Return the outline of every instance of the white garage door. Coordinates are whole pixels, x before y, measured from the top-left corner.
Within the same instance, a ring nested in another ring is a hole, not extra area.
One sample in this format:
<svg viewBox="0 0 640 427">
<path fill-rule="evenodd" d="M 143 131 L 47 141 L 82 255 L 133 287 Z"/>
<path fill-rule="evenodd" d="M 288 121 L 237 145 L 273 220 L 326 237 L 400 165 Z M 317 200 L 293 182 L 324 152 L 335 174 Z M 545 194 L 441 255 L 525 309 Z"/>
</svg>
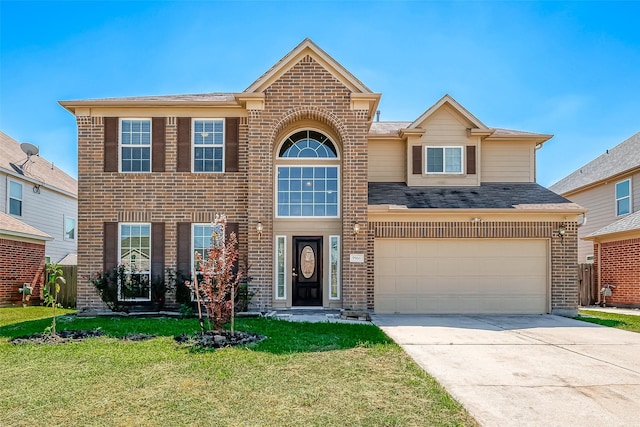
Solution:
<svg viewBox="0 0 640 427">
<path fill-rule="evenodd" d="M 534 314 L 548 312 L 548 245 L 547 240 L 511 239 L 375 239 L 375 313 L 507 313 Z"/>
</svg>

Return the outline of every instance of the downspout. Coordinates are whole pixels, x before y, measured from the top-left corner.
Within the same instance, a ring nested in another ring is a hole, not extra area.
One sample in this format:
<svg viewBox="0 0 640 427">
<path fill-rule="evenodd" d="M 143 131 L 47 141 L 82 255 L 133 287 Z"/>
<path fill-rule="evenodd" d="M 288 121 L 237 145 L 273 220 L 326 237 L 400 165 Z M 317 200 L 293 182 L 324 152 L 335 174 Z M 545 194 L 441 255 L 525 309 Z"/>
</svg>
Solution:
<svg viewBox="0 0 640 427">
<path fill-rule="evenodd" d="M 599 290 L 603 289 L 601 287 L 601 243 L 596 241 L 598 252 L 598 256 L 597 263 L 598 267 L 597 272 L 597 289 Z M 598 300 L 595 305 L 599 305 L 601 304 L 601 300 L 602 292 L 598 292 Z"/>
</svg>

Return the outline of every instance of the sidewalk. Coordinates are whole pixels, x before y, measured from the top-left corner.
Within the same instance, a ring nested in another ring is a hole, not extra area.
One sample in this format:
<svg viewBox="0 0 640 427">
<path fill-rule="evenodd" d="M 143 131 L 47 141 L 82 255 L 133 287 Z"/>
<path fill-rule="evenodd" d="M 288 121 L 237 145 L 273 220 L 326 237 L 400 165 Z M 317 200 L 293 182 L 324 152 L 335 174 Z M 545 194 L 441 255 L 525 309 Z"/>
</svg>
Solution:
<svg viewBox="0 0 640 427">
<path fill-rule="evenodd" d="M 605 312 L 621 314 L 630 315 L 640 316 L 640 309 L 626 308 L 609 307 L 591 306 L 586 307 L 580 307 L 579 310 L 587 310 Z"/>
</svg>

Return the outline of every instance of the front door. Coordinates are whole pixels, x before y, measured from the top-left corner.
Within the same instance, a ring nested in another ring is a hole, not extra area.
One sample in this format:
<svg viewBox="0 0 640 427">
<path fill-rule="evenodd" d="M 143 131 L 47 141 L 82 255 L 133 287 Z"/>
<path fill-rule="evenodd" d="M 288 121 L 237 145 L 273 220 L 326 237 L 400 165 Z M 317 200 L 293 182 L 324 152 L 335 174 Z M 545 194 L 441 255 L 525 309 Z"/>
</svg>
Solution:
<svg viewBox="0 0 640 427">
<path fill-rule="evenodd" d="M 294 258 L 292 264 L 292 304 L 295 306 L 322 306 L 322 237 L 293 237 L 293 252 Z"/>
</svg>

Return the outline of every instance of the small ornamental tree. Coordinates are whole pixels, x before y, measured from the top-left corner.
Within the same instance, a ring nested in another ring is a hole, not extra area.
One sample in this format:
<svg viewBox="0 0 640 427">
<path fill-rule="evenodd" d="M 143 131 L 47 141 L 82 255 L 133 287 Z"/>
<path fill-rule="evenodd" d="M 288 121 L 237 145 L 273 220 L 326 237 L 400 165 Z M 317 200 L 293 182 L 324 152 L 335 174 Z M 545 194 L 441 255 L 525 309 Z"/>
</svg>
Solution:
<svg viewBox="0 0 640 427">
<path fill-rule="evenodd" d="M 66 284 L 66 280 L 63 276 L 62 267 L 53 263 L 51 264 L 47 264 L 46 269 L 47 277 L 47 281 L 43 289 L 44 302 L 45 306 L 52 306 L 53 310 L 53 315 L 52 324 L 50 328 L 51 335 L 55 337 L 56 335 L 56 309 L 58 304 L 57 300 L 60 289 L 60 284 Z"/>
<path fill-rule="evenodd" d="M 199 269 L 194 276 L 194 291 L 199 292 L 198 299 L 205 306 L 207 314 L 215 330 L 222 330 L 225 324 L 232 320 L 234 315 L 234 298 L 239 283 L 240 275 L 236 270 L 235 264 L 238 258 L 237 243 L 237 235 L 231 232 L 229 236 L 225 235 L 227 221 L 225 215 L 216 215 L 213 225 L 213 231 L 211 239 L 211 244 L 206 257 L 196 252 L 196 259 Z"/>
</svg>

